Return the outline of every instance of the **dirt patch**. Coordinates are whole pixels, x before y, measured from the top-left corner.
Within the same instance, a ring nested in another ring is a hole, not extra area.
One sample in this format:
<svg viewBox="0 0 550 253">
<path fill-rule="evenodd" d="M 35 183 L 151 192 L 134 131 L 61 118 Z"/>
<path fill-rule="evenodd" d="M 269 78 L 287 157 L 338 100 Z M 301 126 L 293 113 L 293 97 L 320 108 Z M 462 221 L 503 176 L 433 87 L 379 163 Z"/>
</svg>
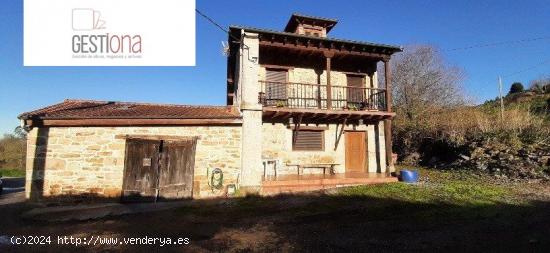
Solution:
<svg viewBox="0 0 550 253">
<path fill-rule="evenodd" d="M 82 252 L 113 251 L 149 252 L 153 251 L 186 252 L 305 252 L 426 251 L 536 251 L 547 252 L 550 248 L 550 239 L 547 235 L 550 219 L 549 186 L 544 184 L 514 185 L 496 185 L 468 175 L 451 175 L 430 171 L 421 173 L 431 178 L 424 183 L 417 185 L 392 184 L 349 188 L 322 194 L 295 195 L 264 198 L 252 197 L 228 200 L 205 200 L 196 205 L 152 213 L 127 215 L 83 222 L 61 222 L 53 223 L 27 222 L 17 217 L 23 206 L 1 207 L 0 212 L 7 215 L 9 222 L 0 224 L 3 235 L 29 235 L 89 237 L 116 238 L 144 237 L 189 238 L 189 245 L 99 245 L 85 246 L 59 245 L 41 246 L 39 250 L 47 252 L 71 252 L 77 250 Z M 36 250 L 36 246 L 14 246 L 0 244 L 0 251 L 14 251 L 25 252 Z"/>
</svg>

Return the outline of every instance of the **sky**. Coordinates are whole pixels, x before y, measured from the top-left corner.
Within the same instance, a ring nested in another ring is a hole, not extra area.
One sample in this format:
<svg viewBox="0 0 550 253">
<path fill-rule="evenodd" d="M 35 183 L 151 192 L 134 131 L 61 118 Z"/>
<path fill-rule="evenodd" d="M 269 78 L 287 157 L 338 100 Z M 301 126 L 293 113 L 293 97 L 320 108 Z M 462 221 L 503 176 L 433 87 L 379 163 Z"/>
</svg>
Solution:
<svg viewBox="0 0 550 253">
<path fill-rule="evenodd" d="M 550 74 L 550 0 L 517 1 L 513 0 L 463 0 L 459 1 L 419 0 L 346 1 L 320 0 L 232 1 L 197 0 L 197 8 L 225 27 L 231 25 L 241 25 L 282 30 L 293 12 L 339 19 L 338 23 L 328 36 L 333 37 L 405 46 L 415 44 L 430 44 L 440 48 L 446 61 L 463 69 L 466 77 L 463 84 L 465 92 L 479 102 L 496 97 L 498 93 L 497 76 L 502 75 L 506 90 L 512 82 L 519 81 L 527 85 L 530 80 Z M 226 60 L 222 53 L 221 41 L 227 40 L 226 34 L 200 16 L 196 15 L 196 67 L 23 67 L 23 0 L 5 0 L 0 2 L 0 134 L 12 132 L 19 123 L 16 115 L 56 103 L 68 98 L 184 104 L 208 104 L 221 105 L 225 104 L 226 84 Z M 453 49 L 494 43 L 499 45 L 458 50 Z M 534 39 L 545 38 L 517 43 L 497 43 L 502 42 Z"/>
</svg>

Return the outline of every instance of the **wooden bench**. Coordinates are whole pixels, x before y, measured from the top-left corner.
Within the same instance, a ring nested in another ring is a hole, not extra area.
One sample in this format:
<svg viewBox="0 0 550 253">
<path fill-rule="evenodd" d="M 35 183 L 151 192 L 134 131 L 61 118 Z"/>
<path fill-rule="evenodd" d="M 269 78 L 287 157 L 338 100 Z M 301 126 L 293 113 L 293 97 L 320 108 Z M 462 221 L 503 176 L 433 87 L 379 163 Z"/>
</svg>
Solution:
<svg viewBox="0 0 550 253">
<path fill-rule="evenodd" d="M 287 166 L 296 166 L 298 175 L 302 174 L 300 172 L 301 170 L 303 175 L 303 169 L 306 168 L 314 168 L 323 169 L 323 173 L 324 175 L 326 174 L 326 170 L 329 169 L 329 173 L 331 174 L 335 174 L 334 167 L 340 164 L 334 163 L 321 163 L 301 164 L 288 164 L 287 162 Z"/>
</svg>

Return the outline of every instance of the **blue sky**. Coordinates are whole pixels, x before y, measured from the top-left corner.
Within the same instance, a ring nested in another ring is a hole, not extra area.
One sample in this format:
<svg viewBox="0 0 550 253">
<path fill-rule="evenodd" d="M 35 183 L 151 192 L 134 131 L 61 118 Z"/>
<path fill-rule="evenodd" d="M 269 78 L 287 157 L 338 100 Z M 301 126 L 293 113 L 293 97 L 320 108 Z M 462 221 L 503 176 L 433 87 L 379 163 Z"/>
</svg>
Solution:
<svg viewBox="0 0 550 253">
<path fill-rule="evenodd" d="M 339 23 L 329 36 L 399 45 L 418 44 L 432 44 L 441 48 L 448 61 L 463 68 L 467 77 L 464 83 L 466 92 L 479 102 L 497 96 L 496 77 L 505 74 L 504 82 L 507 87 L 513 80 L 527 83 L 534 78 L 550 73 L 550 39 L 465 50 L 447 51 L 451 49 L 481 44 L 545 37 L 550 37 L 550 5 L 548 0 L 530 1 L 487 1 L 483 0 L 441 1 L 434 0 L 402 1 L 387 0 L 379 1 L 336 1 L 323 0 L 231 1 L 197 0 L 197 8 L 223 25 L 238 24 L 282 30 L 292 12 L 298 12 L 311 15 L 339 18 Z M 77 98 L 109 100 L 189 104 L 225 104 L 226 61 L 221 52 L 221 42 L 228 36 L 197 15 L 197 67 L 23 67 L 23 0 L 4 0 L 0 4 L 0 133 L 11 132 L 19 123 L 16 117 L 19 113 L 59 102 L 66 98 Z M 538 67 L 510 76 L 505 76 L 535 66 Z"/>
</svg>

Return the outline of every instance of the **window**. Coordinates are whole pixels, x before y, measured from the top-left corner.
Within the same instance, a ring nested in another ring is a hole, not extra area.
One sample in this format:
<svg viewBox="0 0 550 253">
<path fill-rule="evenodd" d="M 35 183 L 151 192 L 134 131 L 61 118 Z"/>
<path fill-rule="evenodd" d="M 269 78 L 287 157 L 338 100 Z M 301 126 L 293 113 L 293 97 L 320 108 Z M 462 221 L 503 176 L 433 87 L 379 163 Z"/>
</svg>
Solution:
<svg viewBox="0 0 550 253">
<path fill-rule="evenodd" d="M 360 87 L 364 87 L 365 79 L 363 75 L 354 75 L 348 74 L 347 77 L 348 86 Z"/>
<path fill-rule="evenodd" d="M 324 131 L 320 130 L 304 130 L 294 131 L 293 129 L 293 150 L 298 151 L 324 151 Z"/>
<path fill-rule="evenodd" d="M 320 37 L 324 37 L 323 35 L 326 29 L 320 26 L 304 25 L 303 24 L 303 29 L 302 34 L 304 34 L 307 36 Z"/>
<path fill-rule="evenodd" d="M 347 77 L 347 100 L 348 106 L 352 106 L 356 108 L 361 108 L 363 105 L 366 96 L 365 92 L 366 90 L 362 88 L 365 87 L 365 80 L 364 76 L 358 75 L 352 75 L 348 74 Z"/>
<path fill-rule="evenodd" d="M 305 35 L 308 36 L 320 37 L 320 32 L 316 30 L 314 30 L 306 29 L 305 31 Z"/>
<path fill-rule="evenodd" d="M 284 69 L 276 69 L 266 68 L 266 85 L 265 89 L 266 97 L 266 105 L 277 106 L 282 105 L 286 106 L 288 101 L 287 100 L 287 88 L 288 70 Z"/>
</svg>

